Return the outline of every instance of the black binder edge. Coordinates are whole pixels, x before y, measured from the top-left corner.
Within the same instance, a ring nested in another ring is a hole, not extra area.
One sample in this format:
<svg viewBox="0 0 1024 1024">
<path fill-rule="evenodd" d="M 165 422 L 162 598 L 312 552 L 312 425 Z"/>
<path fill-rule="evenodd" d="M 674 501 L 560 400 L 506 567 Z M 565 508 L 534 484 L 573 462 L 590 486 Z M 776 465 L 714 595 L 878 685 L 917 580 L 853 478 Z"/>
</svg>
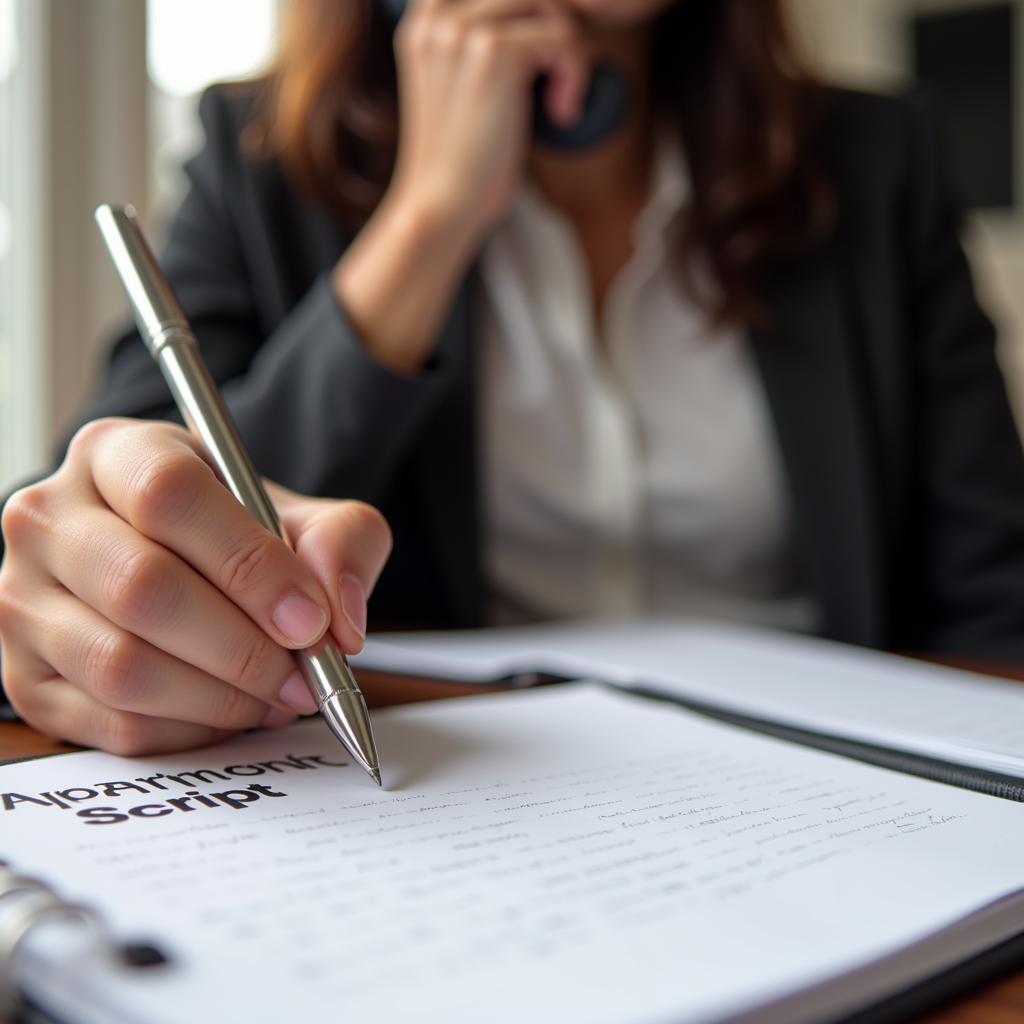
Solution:
<svg viewBox="0 0 1024 1024">
<path fill-rule="evenodd" d="M 593 682 L 618 692 L 677 705 L 708 718 L 798 744 L 818 749 L 898 772 L 1016 802 L 1024 802 L 1024 777 L 1003 774 L 853 739 L 836 734 L 815 731 L 725 709 L 720 706 L 667 692 L 656 687 L 620 684 L 583 677 L 565 677 L 544 673 L 520 673 L 494 681 L 496 685 L 513 689 L 528 688 L 584 681 Z M 0 767 L 51 757 L 57 757 L 79 751 L 62 751 L 4 759 L 0 757 Z M 432 677 L 421 677 L 427 682 Z"/>
<path fill-rule="evenodd" d="M 822 1022 L 822 1024 L 903 1024 L 918 1019 L 929 1012 L 949 1009 L 951 1003 L 967 996 L 981 988 L 1019 971 L 1024 964 L 1024 931 L 949 968 L 943 970 L 899 992 L 851 1014 Z"/>
<path fill-rule="evenodd" d="M 606 684 L 618 692 L 635 694 L 644 698 L 677 705 L 708 718 L 804 746 L 811 747 L 898 772 L 1016 802 L 1024 802 L 1024 778 L 956 764 L 927 756 L 806 729 L 726 710 L 717 706 L 683 697 L 654 688 Z"/>
</svg>

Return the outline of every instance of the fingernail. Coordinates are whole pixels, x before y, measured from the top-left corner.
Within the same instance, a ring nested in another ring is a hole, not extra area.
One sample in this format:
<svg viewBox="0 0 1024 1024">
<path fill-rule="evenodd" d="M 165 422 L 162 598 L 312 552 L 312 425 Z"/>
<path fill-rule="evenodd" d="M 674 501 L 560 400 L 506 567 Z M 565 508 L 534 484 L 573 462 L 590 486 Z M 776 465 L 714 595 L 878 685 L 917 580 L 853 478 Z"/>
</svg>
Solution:
<svg viewBox="0 0 1024 1024">
<path fill-rule="evenodd" d="M 340 580 L 340 590 L 342 611 L 351 626 L 361 638 L 365 638 L 367 617 L 367 603 L 364 589 L 358 579 L 350 574 L 343 574 Z"/>
<path fill-rule="evenodd" d="M 288 678 L 282 687 L 278 695 L 278 701 L 301 714 L 311 714 L 317 710 L 317 703 L 301 673 L 296 670 Z"/>
<path fill-rule="evenodd" d="M 271 707 L 261 723 L 261 726 L 267 728 L 275 728 L 283 726 L 295 720 L 296 716 L 295 712 L 291 710 Z"/>
<path fill-rule="evenodd" d="M 290 642 L 299 647 L 310 646 L 323 634 L 328 622 L 327 613 L 306 595 L 296 592 L 283 599 L 277 606 L 271 617 L 275 625 Z"/>
</svg>

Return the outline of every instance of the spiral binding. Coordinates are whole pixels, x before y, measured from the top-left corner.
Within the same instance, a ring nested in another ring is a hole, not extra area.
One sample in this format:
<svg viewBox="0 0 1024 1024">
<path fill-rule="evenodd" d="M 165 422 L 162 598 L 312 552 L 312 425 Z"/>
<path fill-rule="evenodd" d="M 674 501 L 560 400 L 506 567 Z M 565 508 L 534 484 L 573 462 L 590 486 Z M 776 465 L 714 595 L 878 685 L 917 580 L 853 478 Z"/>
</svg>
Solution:
<svg viewBox="0 0 1024 1024">
<path fill-rule="evenodd" d="M 69 918 L 78 920 L 85 924 L 110 947 L 115 948 L 110 935 L 97 914 L 87 907 L 61 899 L 49 885 L 39 879 L 15 872 L 4 862 L 0 860 L 0 1014 L 12 1014 L 20 1007 L 21 1001 L 14 975 L 14 962 L 19 948 L 30 933 L 42 922 L 56 918 Z"/>
</svg>

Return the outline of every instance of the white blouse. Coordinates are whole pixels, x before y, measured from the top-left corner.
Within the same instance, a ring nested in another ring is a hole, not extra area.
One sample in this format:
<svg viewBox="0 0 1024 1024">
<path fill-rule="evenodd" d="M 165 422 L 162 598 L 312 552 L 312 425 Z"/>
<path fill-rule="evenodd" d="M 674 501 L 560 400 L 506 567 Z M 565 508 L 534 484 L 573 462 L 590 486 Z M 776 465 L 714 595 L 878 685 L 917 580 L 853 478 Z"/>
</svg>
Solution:
<svg viewBox="0 0 1024 1024">
<path fill-rule="evenodd" d="M 633 254 L 612 283 L 602 307 L 604 334 L 599 340 L 585 258 L 569 221 L 526 180 L 482 253 L 479 320 L 485 571 L 491 623 L 500 624 L 573 615 L 697 614 L 801 630 L 813 629 L 817 611 L 795 582 L 786 487 L 762 385 L 742 329 L 713 330 L 677 281 L 666 258 L 671 233 L 677 229 L 690 187 L 677 135 L 664 130 L 659 137 L 648 202 L 633 225 Z"/>
</svg>

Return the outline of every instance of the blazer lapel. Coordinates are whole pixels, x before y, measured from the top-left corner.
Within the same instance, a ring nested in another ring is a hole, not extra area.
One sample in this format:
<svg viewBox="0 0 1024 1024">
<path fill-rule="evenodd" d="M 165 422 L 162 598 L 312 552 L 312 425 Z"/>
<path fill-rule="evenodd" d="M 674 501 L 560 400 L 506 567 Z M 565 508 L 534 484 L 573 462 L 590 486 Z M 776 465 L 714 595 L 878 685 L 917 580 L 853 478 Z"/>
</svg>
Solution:
<svg viewBox="0 0 1024 1024">
<path fill-rule="evenodd" d="M 844 299 L 831 253 L 820 250 L 776 278 L 765 293 L 774 320 L 770 328 L 752 331 L 752 344 L 778 434 L 792 498 L 796 555 L 804 583 L 822 608 L 822 632 L 831 638 L 878 647 L 885 642 L 878 491 L 870 457 L 870 425 L 867 419 L 866 382 L 843 307 Z"/>
</svg>

